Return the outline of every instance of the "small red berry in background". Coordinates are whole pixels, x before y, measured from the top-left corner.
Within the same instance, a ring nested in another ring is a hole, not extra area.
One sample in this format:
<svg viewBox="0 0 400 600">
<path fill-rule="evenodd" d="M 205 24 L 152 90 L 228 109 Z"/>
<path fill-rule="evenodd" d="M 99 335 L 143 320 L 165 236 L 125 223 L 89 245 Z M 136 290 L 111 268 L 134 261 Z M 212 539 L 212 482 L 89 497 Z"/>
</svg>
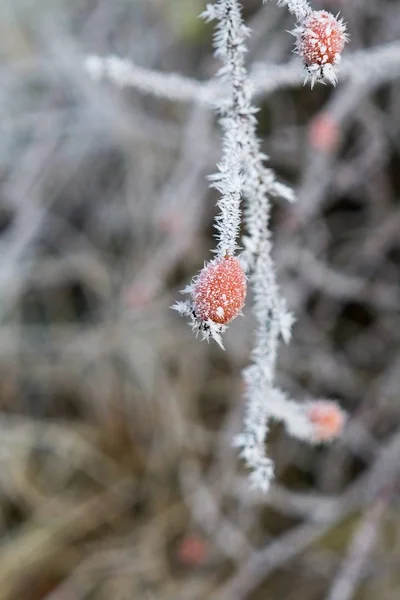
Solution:
<svg viewBox="0 0 400 600">
<path fill-rule="evenodd" d="M 322 10 L 320 11 L 312 11 L 304 20 L 301 25 L 301 29 L 297 44 L 297 51 L 307 66 L 312 66 L 317 65 L 322 67 L 326 65 L 334 65 L 339 62 L 341 53 L 347 40 L 346 28 L 343 22 L 327 11 Z"/>
<path fill-rule="evenodd" d="M 185 565 L 194 567 L 203 564 L 207 556 L 207 547 L 205 541 L 196 535 L 187 535 L 180 543 L 177 550 L 177 556 L 180 562 Z"/>
<path fill-rule="evenodd" d="M 333 118 L 326 114 L 321 113 L 312 120 L 309 128 L 308 137 L 309 142 L 312 147 L 317 150 L 329 153 L 337 146 L 339 139 L 339 135 L 340 133 L 338 123 Z"/>
<path fill-rule="evenodd" d="M 338 436 L 342 431 L 345 421 L 345 414 L 335 402 L 326 400 L 320 400 L 312 403 L 309 408 L 308 412 L 308 416 L 313 426 L 313 436 L 315 442 L 329 441 Z"/>
<path fill-rule="evenodd" d="M 192 294 L 193 303 L 197 317 L 205 321 L 209 320 L 219 324 L 226 324 L 236 317 L 240 312 L 244 305 L 247 289 L 246 276 L 243 268 L 239 260 L 235 257 L 227 255 L 224 257 L 218 257 L 206 265 L 199 274 L 193 287 Z"/>
</svg>

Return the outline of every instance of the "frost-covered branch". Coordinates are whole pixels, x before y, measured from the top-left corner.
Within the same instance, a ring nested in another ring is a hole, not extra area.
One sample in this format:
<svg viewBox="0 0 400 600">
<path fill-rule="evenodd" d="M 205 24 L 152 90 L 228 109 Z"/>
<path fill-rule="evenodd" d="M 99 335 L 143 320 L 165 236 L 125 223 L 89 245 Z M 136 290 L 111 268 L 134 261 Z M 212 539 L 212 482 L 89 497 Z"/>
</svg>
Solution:
<svg viewBox="0 0 400 600">
<path fill-rule="evenodd" d="M 280 335 L 288 342 L 293 317 L 287 312 L 284 300 L 280 297 L 271 256 L 270 234 L 268 227 L 270 208 L 270 196 L 279 196 L 291 201 L 296 200 L 291 189 L 276 181 L 274 172 L 265 166 L 266 156 L 261 153 L 259 141 L 256 134 L 256 110 L 251 103 L 251 95 L 246 94 L 241 117 L 242 123 L 241 158 L 244 175 L 243 192 L 246 200 L 244 215 L 246 234 L 243 239 L 244 250 L 241 255 L 241 261 L 249 275 L 254 295 L 253 311 L 256 319 L 256 334 L 255 347 L 252 353 L 253 365 L 244 371 L 246 404 L 245 432 L 236 439 L 236 445 L 242 448 L 241 453 L 252 472 L 250 478 L 255 487 L 267 491 L 273 472 L 273 466 L 265 451 L 265 445 L 269 418 L 278 414 L 276 397 L 283 407 L 284 394 L 273 389 L 278 344 Z M 301 412 L 295 404 L 286 402 L 288 420 L 293 415 L 302 415 L 297 421 L 304 424 L 302 437 L 306 437 L 304 432 L 313 430 L 305 412 Z M 292 405 L 297 407 L 295 411 L 291 411 Z M 294 426 L 290 425 L 289 430 L 295 430 Z M 280 415 L 286 415 L 283 410 Z"/>
<path fill-rule="evenodd" d="M 237 0 L 219 0 L 213 5 L 209 4 L 202 15 L 207 21 L 216 20 L 217 24 L 214 36 L 215 55 L 223 62 L 217 76 L 228 91 L 227 96 L 217 101 L 216 106 L 222 131 L 222 159 L 218 166 L 218 172 L 210 177 L 212 187 L 216 188 L 221 195 L 217 203 L 219 211 L 215 221 L 217 236 L 216 258 L 206 266 L 183 292 L 191 294 L 190 300 L 178 303 L 173 307 L 184 316 L 189 316 L 194 330 L 201 331 L 205 339 L 212 337 L 222 346 L 220 334 L 226 329 L 226 325 L 239 314 L 243 306 L 246 293 L 246 279 L 243 267 L 235 256 L 241 220 L 241 203 L 244 186 L 243 167 L 243 150 L 246 144 L 246 134 L 249 120 L 253 117 L 253 110 L 251 105 L 252 89 L 245 66 L 245 41 L 250 32 L 241 18 L 241 7 Z"/>
<path fill-rule="evenodd" d="M 191 300 L 176 307 L 180 312 L 191 317 L 193 327 L 201 330 L 221 343 L 220 335 L 225 325 L 243 304 L 245 291 L 241 268 L 247 270 L 255 298 L 253 310 L 256 322 L 255 346 L 252 352 L 253 364 L 244 371 L 246 407 L 244 431 L 235 441 L 235 445 L 241 448 L 241 455 L 251 470 L 250 479 L 255 488 L 267 492 L 273 475 L 273 463 L 266 454 L 265 446 L 270 418 L 283 421 L 289 433 L 303 440 L 316 441 L 330 439 L 339 433 L 344 422 L 343 414 L 335 403 L 323 402 L 302 405 L 287 399 L 284 393 L 274 387 L 274 382 L 279 338 L 289 341 L 293 319 L 280 295 L 272 259 L 269 227 L 270 197 L 279 196 L 294 202 L 293 191 L 276 181 L 274 172 L 265 166 L 266 157 L 260 152 L 260 143 L 256 134 L 256 108 L 251 104 L 252 90 L 244 62 L 244 39 L 249 34 L 243 23 L 238 0 L 218 0 L 215 5 L 207 7 L 206 18 L 218 20 L 215 38 L 216 55 L 225 63 L 219 75 L 229 79 L 231 94 L 227 100 L 218 104 L 224 136 L 223 155 L 218 174 L 212 178 L 221 194 L 218 204 L 222 212 L 217 219 L 218 241 L 217 258 L 204 268 L 186 291 L 191 294 Z M 239 203 L 243 195 L 245 199 L 244 219 L 246 228 L 240 264 L 234 256 L 240 218 Z"/>
<path fill-rule="evenodd" d="M 96 55 L 88 55 L 84 62 L 84 68 L 94 81 L 108 80 L 119 88 L 133 88 L 145 94 L 180 102 L 195 101 L 199 103 L 211 103 L 215 97 L 215 92 L 212 85 L 173 73 L 165 73 L 150 69 L 139 67 L 126 58 L 121 58 L 114 55 L 103 57 Z"/>
<path fill-rule="evenodd" d="M 235 441 L 251 472 L 250 479 L 256 488 L 267 491 L 273 475 L 273 464 L 266 454 L 265 445 L 270 420 L 283 421 L 289 434 L 312 442 L 331 439 L 339 433 L 344 421 L 344 415 L 335 403 L 327 401 L 312 402 L 300 404 L 287 398 L 274 384 L 279 342 L 281 337 L 286 343 L 290 339 L 293 320 L 279 291 L 271 251 L 271 235 L 269 229 L 270 206 L 272 197 L 279 197 L 291 202 L 295 200 L 293 190 L 276 181 L 275 173 L 265 165 L 267 157 L 262 154 L 256 131 L 256 108 L 252 105 L 253 87 L 245 65 L 246 40 L 250 32 L 243 22 L 240 0 L 216 0 L 215 4 L 209 4 L 202 16 L 208 21 L 217 20 L 214 38 L 215 55 L 223 63 L 217 75 L 218 85 L 209 84 L 203 90 L 224 90 L 224 94 L 216 94 L 215 103 L 222 131 L 222 154 L 217 173 L 210 177 L 211 185 L 220 193 L 217 205 L 219 209 L 215 222 L 217 244 L 214 259 L 206 265 L 183 291 L 190 296 L 188 300 L 178 302 L 172 307 L 189 319 L 192 329 L 208 340 L 212 338 L 222 346 L 221 335 L 232 320 L 240 313 L 245 301 L 248 278 L 253 289 L 254 303 L 253 311 L 256 323 L 255 344 L 251 355 L 252 363 L 244 372 L 246 407 L 244 431 Z M 100 78 L 106 75 L 120 85 L 131 84 L 146 92 L 157 94 L 162 82 L 158 74 L 152 79 L 151 74 L 114 58 L 105 63 L 92 57 L 87 66 L 93 77 Z M 322 49 L 321 36 L 328 36 L 328 27 L 333 27 L 332 20 L 320 11 L 317 16 L 314 31 L 306 31 L 308 38 L 298 29 L 298 45 L 308 39 L 310 56 L 315 49 L 328 55 L 328 60 L 322 59 L 326 76 L 326 65 L 335 62 L 333 52 L 338 50 L 328 45 Z M 305 9 L 305 2 L 282 2 L 289 4 L 301 23 L 316 13 Z M 242 219 L 242 211 L 246 231 L 242 241 L 243 249 L 238 257 L 238 237 Z M 174 77 L 165 81 L 168 88 L 164 96 L 174 98 Z M 194 93 L 196 85 L 189 81 L 183 92 Z M 317 75 L 312 73 L 312 84 Z"/>
<path fill-rule="evenodd" d="M 223 139 L 222 159 L 218 167 L 218 172 L 210 177 L 212 184 L 221 194 L 218 204 L 220 212 L 216 220 L 217 237 L 218 241 L 217 250 L 217 256 L 233 255 L 237 248 L 237 239 L 241 221 L 240 205 L 243 187 L 242 164 L 241 156 L 244 132 L 244 119 L 248 116 L 251 105 L 252 88 L 249 83 L 245 66 L 244 56 L 246 52 L 245 41 L 250 32 L 241 19 L 240 6 L 236 0 L 221 0 L 214 5 L 208 5 L 202 16 L 208 21 L 216 19 L 218 24 L 214 35 L 215 55 L 221 60 L 223 65 L 217 74 L 221 81 L 229 86 L 229 93 L 228 97 L 217 102 L 217 107 L 220 117 L 220 123 L 223 133 Z"/>
<path fill-rule="evenodd" d="M 273 474 L 273 464 L 266 454 L 265 447 L 269 418 L 278 419 L 284 422 L 289 433 L 310 441 L 330 437 L 324 432 L 316 433 L 317 427 L 312 418 L 313 413 L 308 405 L 300 405 L 290 400 L 280 391 L 274 388 L 275 369 L 280 335 L 287 342 L 290 338 L 293 318 L 286 308 L 286 302 L 280 295 L 272 259 L 269 226 L 270 196 L 279 196 L 291 201 L 295 200 L 293 191 L 276 181 L 273 171 L 265 166 L 266 157 L 260 152 L 260 144 L 256 134 L 256 110 L 251 104 L 250 96 L 248 96 L 243 115 L 242 160 L 245 179 L 243 190 L 246 201 L 244 215 L 246 227 L 246 234 L 243 239 L 244 250 L 241 256 L 242 262 L 249 274 L 254 296 L 253 312 L 256 320 L 255 346 L 252 355 L 253 364 L 244 371 L 246 406 L 246 414 L 243 434 L 237 437 L 236 445 L 241 448 L 241 454 L 251 471 L 250 479 L 255 487 L 264 491 L 268 490 Z M 333 403 L 324 405 L 327 412 L 338 416 L 335 422 L 336 428 L 332 427 L 334 437 L 340 430 L 343 422 L 340 409 Z"/>
<path fill-rule="evenodd" d="M 303 19 L 312 12 L 310 5 L 306 0 L 278 0 L 278 5 L 283 6 L 287 6 L 289 11 L 296 16 L 299 21 Z M 263 0 L 264 4 L 268 0 Z"/>
<path fill-rule="evenodd" d="M 190 102 L 214 106 L 218 98 L 227 96 L 225 86 L 214 80 L 203 82 L 174 73 L 171 74 L 139 67 L 127 59 L 114 56 L 101 57 L 92 54 L 85 59 L 84 66 L 89 75 L 96 81 L 107 80 L 122 88 L 126 87 L 135 89 L 142 93 L 176 102 Z M 400 77 L 400 41 L 358 51 L 345 55 L 336 70 L 341 81 L 354 79 L 367 81 L 371 88 Z M 270 94 L 278 89 L 294 88 L 304 84 L 304 73 L 298 61 L 291 61 L 285 64 L 255 63 L 251 69 L 250 82 L 256 97 Z"/>
</svg>

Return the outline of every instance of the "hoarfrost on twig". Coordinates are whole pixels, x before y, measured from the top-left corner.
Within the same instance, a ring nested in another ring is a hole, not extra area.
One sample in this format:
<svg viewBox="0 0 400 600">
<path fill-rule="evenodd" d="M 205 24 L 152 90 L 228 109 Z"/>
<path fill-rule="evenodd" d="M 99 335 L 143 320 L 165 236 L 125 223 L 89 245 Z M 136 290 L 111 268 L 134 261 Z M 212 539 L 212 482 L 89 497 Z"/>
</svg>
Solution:
<svg viewBox="0 0 400 600">
<path fill-rule="evenodd" d="M 127 59 L 114 56 L 101 57 L 97 55 L 89 55 L 84 62 L 84 68 L 94 81 L 108 80 L 120 87 L 132 88 L 142 93 L 176 102 L 189 102 L 214 106 L 217 99 L 226 97 L 226 88 L 214 80 L 203 82 L 174 73 L 170 74 L 150 69 L 141 68 Z M 371 89 L 383 83 L 400 78 L 400 42 L 394 42 L 345 54 L 336 70 L 342 81 L 350 80 L 365 81 Z M 271 94 L 278 89 L 292 88 L 303 85 L 304 73 L 299 63 L 293 60 L 285 64 L 256 63 L 252 66 L 250 77 L 253 93 L 257 97 Z M 120 76 L 119 68 L 122 61 L 124 77 Z"/>
<path fill-rule="evenodd" d="M 214 38 L 215 56 L 223 63 L 216 77 L 220 86 L 211 83 L 205 86 L 191 80 L 149 72 L 114 57 L 103 60 L 91 56 L 85 66 L 94 79 L 107 77 L 122 87 L 132 85 L 145 92 L 177 100 L 188 99 L 198 94 L 200 103 L 214 98 L 222 131 L 222 156 L 216 173 L 210 177 L 211 184 L 219 193 L 218 206 L 219 212 L 215 220 L 217 242 L 214 259 L 207 264 L 183 291 L 190 299 L 176 302 L 173 308 L 188 320 L 193 330 L 207 340 L 213 339 L 223 348 L 221 335 L 232 320 L 240 314 L 246 296 L 247 278 L 252 286 L 254 299 L 253 312 L 256 325 L 254 349 L 251 354 L 252 364 L 244 370 L 246 410 L 243 433 L 235 438 L 235 443 L 251 471 L 250 482 L 256 488 L 267 492 L 274 472 L 273 463 L 266 453 L 265 446 L 270 419 L 283 422 L 289 434 L 309 442 L 328 441 L 339 434 L 345 421 L 344 412 L 333 402 L 324 400 L 300 404 L 290 399 L 274 385 L 279 342 L 281 337 L 286 343 L 290 340 L 293 318 L 280 294 L 276 279 L 269 226 L 271 198 L 279 197 L 293 203 L 295 195 L 289 187 L 276 181 L 275 173 L 265 165 L 267 158 L 262 152 L 256 133 L 256 109 L 252 104 L 253 86 L 245 65 L 246 39 L 250 33 L 243 20 L 240 0 L 216 0 L 215 4 L 208 4 L 202 15 L 207 21 L 217 20 Z M 344 24 L 325 11 L 312 11 L 306 0 L 281 0 L 297 18 L 297 49 L 307 66 L 311 82 L 328 75 L 333 84 L 336 75 L 327 68 L 337 63 L 345 41 Z M 245 229 L 240 256 L 236 256 L 243 211 Z M 225 90 L 223 95 L 215 93 L 219 88 Z M 163 81 L 167 89 L 162 91 Z"/>
</svg>

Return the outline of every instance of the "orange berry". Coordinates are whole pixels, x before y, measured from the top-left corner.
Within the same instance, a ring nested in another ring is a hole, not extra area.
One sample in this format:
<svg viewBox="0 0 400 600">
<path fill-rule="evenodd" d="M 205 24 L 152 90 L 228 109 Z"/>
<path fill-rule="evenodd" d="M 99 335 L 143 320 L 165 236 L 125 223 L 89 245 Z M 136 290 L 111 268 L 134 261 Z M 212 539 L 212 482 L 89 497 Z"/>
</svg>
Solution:
<svg viewBox="0 0 400 600">
<path fill-rule="evenodd" d="M 304 20 L 301 24 L 301 28 L 298 31 L 299 35 L 297 43 L 297 50 L 307 66 L 312 66 L 317 65 L 321 67 L 328 65 L 336 65 L 340 60 L 340 55 L 347 40 L 347 36 L 345 32 L 346 28 L 343 22 L 327 11 L 322 10 L 320 11 L 312 11 Z"/>
<path fill-rule="evenodd" d="M 239 260 L 235 257 L 227 255 L 224 257 L 218 257 L 206 265 L 199 274 L 193 286 L 192 295 L 194 309 L 198 318 L 200 318 L 204 321 L 210 320 L 219 324 L 226 324 L 237 316 L 243 307 L 247 290 L 246 277 L 244 270 Z"/>
<path fill-rule="evenodd" d="M 340 133 L 338 123 L 331 117 L 327 114 L 322 113 L 318 115 L 311 121 L 309 131 L 309 143 L 317 150 L 328 152 L 332 151 L 338 143 Z"/>
<path fill-rule="evenodd" d="M 308 415 L 310 420 L 314 427 L 313 434 L 315 441 L 328 441 L 333 439 L 341 433 L 345 422 L 345 414 L 335 402 L 326 400 L 321 400 L 311 403 L 308 411 Z"/>
<path fill-rule="evenodd" d="M 190 566 L 197 566 L 204 563 L 207 555 L 207 547 L 205 541 L 201 538 L 195 535 L 188 535 L 181 541 L 177 551 L 177 555 L 181 563 Z"/>
</svg>

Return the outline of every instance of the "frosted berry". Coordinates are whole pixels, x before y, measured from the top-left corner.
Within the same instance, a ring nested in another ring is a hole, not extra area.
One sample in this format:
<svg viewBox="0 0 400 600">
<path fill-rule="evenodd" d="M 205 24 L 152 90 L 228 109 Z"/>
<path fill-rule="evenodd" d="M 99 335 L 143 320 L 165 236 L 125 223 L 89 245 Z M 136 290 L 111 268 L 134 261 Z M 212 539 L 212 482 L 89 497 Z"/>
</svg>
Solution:
<svg viewBox="0 0 400 600">
<path fill-rule="evenodd" d="M 297 38 L 296 45 L 296 51 L 304 61 L 308 74 L 311 78 L 313 86 L 314 81 L 327 77 L 334 85 L 337 80 L 334 68 L 341 60 L 341 53 L 348 38 L 346 31 L 346 26 L 341 18 L 339 19 L 329 12 L 322 10 L 310 12 L 293 32 Z"/>
<path fill-rule="evenodd" d="M 345 421 L 345 414 L 335 402 L 326 400 L 320 400 L 311 403 L 308 409 L 308 416 L 313 428 L 313 437 L 315 441 L 330 441 L 339 435 L 343 428 Z"/>
<path fill-rule="evenodd" d="M 239 260 L 232 256 L 227 255 L 224 257 L 218 257 L 206 265 L 199 274 L 192 288 L 192 294 L 193 306 L 197 317 L 205 321 L 211 320 L 215 323 L 224 325 L 236 317 L 243 307 L 247 290 L 246 277 L 242 266 Z"/>
</svg>

